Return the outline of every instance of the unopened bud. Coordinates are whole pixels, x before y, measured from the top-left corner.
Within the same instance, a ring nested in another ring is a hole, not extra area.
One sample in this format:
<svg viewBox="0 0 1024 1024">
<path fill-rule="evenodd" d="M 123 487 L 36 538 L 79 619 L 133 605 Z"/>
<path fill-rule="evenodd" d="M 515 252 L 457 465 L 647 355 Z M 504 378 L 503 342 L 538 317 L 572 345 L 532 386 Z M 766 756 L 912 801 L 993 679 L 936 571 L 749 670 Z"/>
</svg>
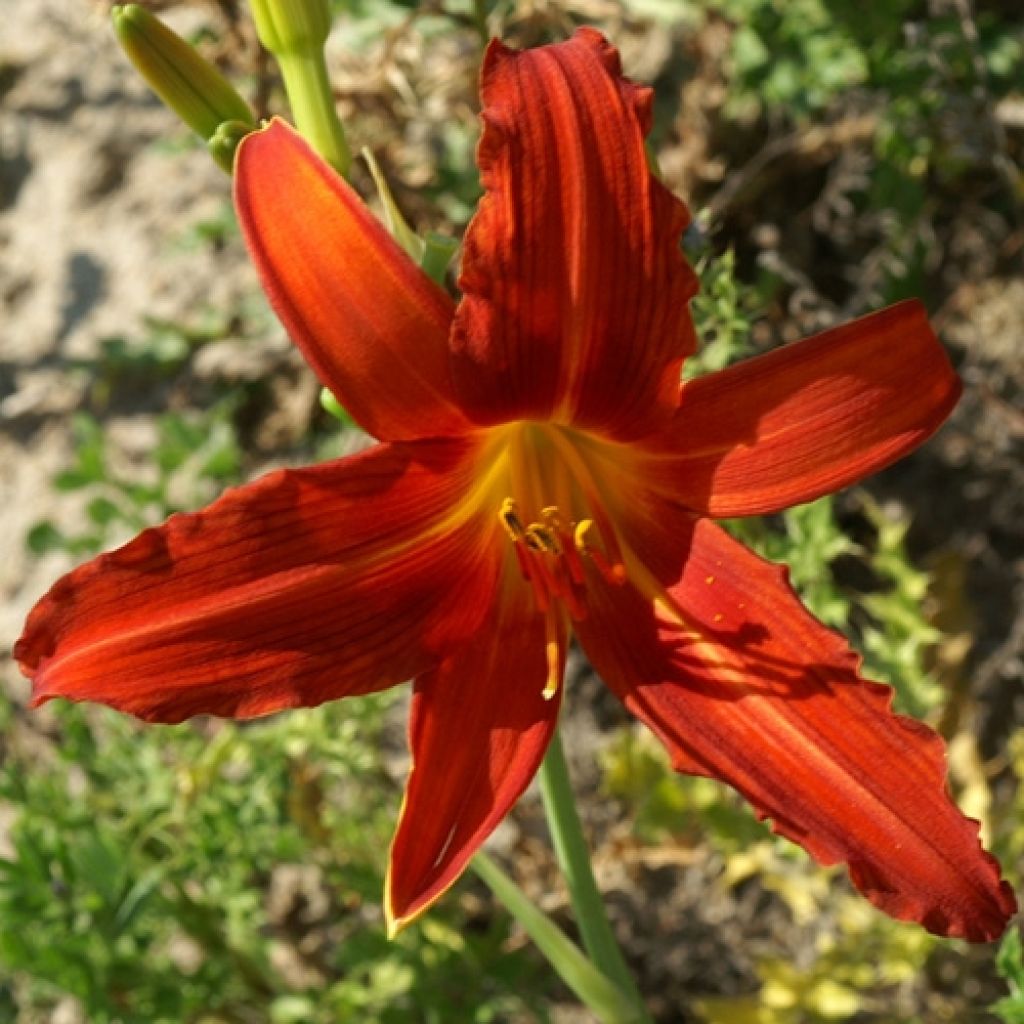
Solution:
<svg viewBox="0 0 1024 1024">
<path fill-rule="evenodd" d="M 220 124 L 207 142 L 207 148 L 216 163 L 229 174 L 233 173 L 235 154 L 239 145 L 243 138 L 254 130 L 253 125 L 240 121 L 228 121 Z"/>
<path fill-rule="evenodd" d="M 338 117 L 325 63 L 324 47 L 332 26 L 328 0 L 251 0 L 251 8 L 260 42 L 277 59 L 297 130 L 321 156 L 343 176 L 349 175 L 350 157 L 343 127 Z"/>
<path fill-rule="evenodd" d="M 327 0 L 251 0 L 252 13 L 260 41 L 265 48 L 277 56 L 284 54 L 309 54 L 319 52 L 325 44 L 330 30 L 331 18 Z"/>
<path fill-rule="evenodd" d="M 110 11 L 119 42 L 132 63 L 165 104 L 203 138 L 210 140 L 224 122 L 235 122 L 255 128 L 255 118 L 247 103 L 220 72 L 184 40 L 138 4 L 116 5 Z"/>
</svg>

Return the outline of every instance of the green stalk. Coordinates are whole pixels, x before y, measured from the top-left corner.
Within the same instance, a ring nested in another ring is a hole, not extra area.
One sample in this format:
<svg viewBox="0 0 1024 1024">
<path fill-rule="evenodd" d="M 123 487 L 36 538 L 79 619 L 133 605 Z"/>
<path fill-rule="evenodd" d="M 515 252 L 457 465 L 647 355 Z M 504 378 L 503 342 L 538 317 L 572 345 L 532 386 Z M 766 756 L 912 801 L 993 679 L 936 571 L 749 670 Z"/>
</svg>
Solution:
<svg viewBox="0 0 1024 1024">
<path fill-rule="evenodd" d="M 596 967 L 615 983 L 641 1013 L 640 1020 L 648 1019 L 643 1007 L 643 1001 L 613 933 L 593 872 L 559 736 L 556 731 L 549 746 L 539 773 L 543 803 L 556 855 L 567 884 L 584 947 Z"/>
<path fill-rule="evenodd" d="M 490 39 L 490 34 L 488 24 L 488 14 L 486 6 L 486 0 L 473 0 L 473 18 L 475 27 L 481 39 L 482 45 L 486 48 Z"/>
<path fill-rule="evenodd" d="M 632 1002 L 624 992 L 598 969 L 581 951 L 526 895 L 510 877 L 485 853 L 480 850 L 471 861 L 471 866 L 503 905 L 509 910 L 568 987 L 595 1015 L 602 1024 L 645 1024 L 648 1020 L 644 1011 Z"/>
<path fill-rule="evenodd" d="M 282 75 L 285 88 L 298 132 L 308 140 L 315 150 L 343 176 L 347 176 L 351 160 L 343 129 L 336 112 L 322 48 L 311 52 L 281 52 L 275 53 Z"/>
</svg>

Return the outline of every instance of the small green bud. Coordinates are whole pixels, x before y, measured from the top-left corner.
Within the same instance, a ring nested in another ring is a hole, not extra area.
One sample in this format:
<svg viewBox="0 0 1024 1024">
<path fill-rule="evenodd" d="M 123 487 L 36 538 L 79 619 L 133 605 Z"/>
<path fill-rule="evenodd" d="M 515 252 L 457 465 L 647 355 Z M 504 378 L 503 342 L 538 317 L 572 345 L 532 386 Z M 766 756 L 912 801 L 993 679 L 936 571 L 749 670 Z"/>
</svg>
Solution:
<svg viewBox="0 0 1024 1024">
<path fill-rule="evenodd" d="M 220 124 L 207 142 L 207 148 L 216 163 L 229 174 L 233 173 L 235 153 L 242 139 L 254 130 L 253 124 L 240 121 L 228 121 Z"/>
<path fill-rule="evenodd" d="M 353 426 L 354 422 L 351 417 L 331 391 L 325 387 L 321 389 L 319 400 L 321 407 L 330 415 L 335 419 L 347 426 Z"/>
<path fill-rule="evenodd" d="M 325 44 L 330 30 L 331 18 L 327 0 L 251 0 L 251 9 L 260 41 L 265 48 L 277 56 L 296 53 L 309 54 L 319 52 Z"/>
<path fill-rule="evenodd" d="M 255 118 L 247 103 L 220 72 L 191 46 L 154 16 L 137 4 L 115 5 L 111 10 L 113 24 L 120 44 L 132 63 L 165 104 L 203 138 L 210 140 L 223 122 L 236 122 L 255 127 Z"/>
</svg>

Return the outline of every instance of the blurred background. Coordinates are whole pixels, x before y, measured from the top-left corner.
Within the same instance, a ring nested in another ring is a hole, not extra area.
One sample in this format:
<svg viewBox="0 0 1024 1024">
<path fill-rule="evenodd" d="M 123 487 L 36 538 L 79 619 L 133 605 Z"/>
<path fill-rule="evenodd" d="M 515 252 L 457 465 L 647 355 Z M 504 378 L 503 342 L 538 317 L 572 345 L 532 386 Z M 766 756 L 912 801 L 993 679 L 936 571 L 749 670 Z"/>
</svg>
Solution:
<svg viewBox="0 0 1024 1024">
<path fill-rule="evenodd" d="M 242 725 L 209 720 L 147 729 L 101 708 L 50 705 L 34 713 L 9 651 L 29 607 L 63 571 L 177 510 L 199 508 L 226 487 L 276 466 L 334 457 L 363 442 L 319 408 L 319 387 L 270 314 L 245 256 L 230 205 L 229 180 L 136 76 L 117 48 L 105 4 L 83 0 L 2 0 L 0 53 L 0 1022 L 581 1022 L 589 1019 L 472 875 L 394 943 L 385 941 L 380 907 L 384 858 L 406 769 L 403 695 L 388 695 Z M 924 299 L 966 385 L 951 423 L 914 456 L 847 493 L 734 529 L 763 553 L 789 561 L 804 600 L 864 651 L 869 676 L 894 683 L 900 708 L 930 721 L 949 741 L 951 786 L 1020 890 L 1024 842 L 1024 25 L 1019 0 L 693 0 L 338 0 L 328 66 L 353 149 L 370 147 L 415 228 L 460 233 L 476 204 L 477 70 L 488 35 L 524 47 L 563 38 L 581 23 L 596 25 L 621 49 L 627 74 L 656 88 L 654 146 L 665 179 L 697 215 L 685 245 L 704 282 L 693 309 L 706 347 L 687 373 L 705 372 L 913 294 Z M 579 661 L 571 663 L 565 737 L 600 880 L 631 964 L 660 1023 L 1024 1022 L 1024 969 L 1015 932 L 998 949 L 940 940 L 884 917 L 853 893 L 842 871 L 824 871 L 766 830 L 724 786 L 673 776 L 662 755 Z M 285 108 L 279 81 L 238 0 L 166 0 L 150 5 L 229 74 L 262 116 Z M 572 928 L 537 800 L 528 793 L 490 847 L 543 908 Z M 372 195 L 363 164 L 354 181 Z"/>
</svg>

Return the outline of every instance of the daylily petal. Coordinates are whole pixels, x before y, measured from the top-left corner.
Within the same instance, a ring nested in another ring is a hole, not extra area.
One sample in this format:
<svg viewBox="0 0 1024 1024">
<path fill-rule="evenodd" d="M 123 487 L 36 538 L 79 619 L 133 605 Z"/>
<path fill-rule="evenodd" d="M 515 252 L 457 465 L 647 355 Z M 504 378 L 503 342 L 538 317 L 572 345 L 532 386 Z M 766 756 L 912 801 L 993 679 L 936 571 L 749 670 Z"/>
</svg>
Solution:
<svg viewBox="0 0 1024 1024">
<path fill-rule="evenodd" d="M 358 423 L 377 438 L 392 440 L 459 434 L 468 426 L 454 401 L 446 344 L 453 311 L 452 300 L 415 265 L 368 210 L 353 189 L 322 160 L 294 130 L 278 118 L 268 128 L 248 135 L 239 147 L 235 171 L 235 202 L 245 239 L 272 307 L 316 373 Z"/>
<path fill-rule="evenodd" d="M 1016 906 L 1011 889 L 999 880 L 998 864 L 979 845 L 977 824 L 960 814 L 946 790 L 942 741 L 927 726 L 890 712 L 891 690 L 858 677 L 859 660 L 841 637 L 822 626 L 803 608 L 787 584 L 785 569 L 759 559 L 708 520 L 689 525 L 679 520 L 673 555 L 663 542 L 660 560 L 648 549 L 654 575 L 646 581 L 633 568 L 640 587 L 605 588 L 591 600 L 588 620 L 578 624 L 578 635 L 595 668 L 632 712 L 652 728 L 670 752 L 677 770 L 721 779 L 738 789 L 763 817 L 773 818 L 775 830 L 800 844 L 824 865 L 846 861 L 852 881 L 878 906 L 896 918 L 917 921 L 935 933 L 984 942 L 1000 935 Z M 661 608 L 651 611 L 656 578 L 667 583 Z"/>
<path fill-rule="evenodd" d="M 458 505 L 473 489 L 478 446 L 472 442 L 430 441 L 377 447 L 355 457 L 306 469 L 279 471 L 228 493 L 201 513 L 178 516 L 62 578 L 32 612 L 14 654 L 33 681 L 36 704 L 54 697 L 100 701 L 148 720 L 173 722 L 202 713 L 244 718 L 384 688 L 432 668 L 452 646 L 474 631 L 493 592 L 499 558 L 488 558 L 478 524 Z"/>
<path fill-rule="evenodd" d="M 409 726 L 413 766 L 407 785 L 399 826 L 392 845 L 385 900 L 390 929 L 396 930 L 428 907 L 456 881 L 475 852 L 512 807 L 536 773 L 556 726 L 561 692 L 548 701 L 542 696 L 547 672 L 543 618 L 527 611 L 522 602 L 498 601 L 480 632 L 481 636 L 444 661 L 437 670 L 416 681 Z"/>
<path fill-rule="evenodd" d="M 664 443 L 673 450 L 651 465 L 665 491 L 691 510 L 714 517 L 766 514 L 838 490 L 896 461 L 927 439 L 943 423 L 959 397 L 961 386 L 918 301 L 908 301 L 685 384 L 680 407 Z"/>
<path fill-rule="evenodd" d="M 681 362 L 696 344 L 686 303 L 696 290 L 696 279 L 680 252 L 679 238 L 689 219 L 686 209 L 649 172 L 643 139 L 650 126 L 651 92 L 622 79 L 618 55 L 595 30 L 581 28 L 569 42 L 516 53 L 493 41 L 481 72 L 484 128 L 477 155 L 486 194 L 466 235 L 460 286 L 463 292 L 452 333 L 454 374 L 463 405 L 476 422 L 491 423 L 517 418 L 538 418 L 595 427 L 621 439 L 636 437 L 667 421 L 677 404 Z"/>
</svg>

